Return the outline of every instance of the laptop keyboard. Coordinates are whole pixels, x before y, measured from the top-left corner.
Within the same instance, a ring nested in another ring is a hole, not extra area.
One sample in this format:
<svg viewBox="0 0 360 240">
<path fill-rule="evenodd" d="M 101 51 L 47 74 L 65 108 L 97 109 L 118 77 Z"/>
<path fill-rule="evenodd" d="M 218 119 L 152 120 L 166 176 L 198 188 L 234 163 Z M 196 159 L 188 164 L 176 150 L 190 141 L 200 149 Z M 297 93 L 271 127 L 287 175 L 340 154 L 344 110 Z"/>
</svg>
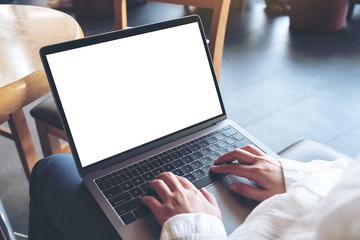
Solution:
<svg viewBox="0 0 360 240">
<path fill-rule="evenodd" d="M 148 182 L 152 180 L 157 175 L 163 172 L 171 172 L 175 174 L 186 178 L 195 185 L 198 189 L 218 180 L 224 176 L 223 174 L 217 174 L 210 172 L 210 165 L 213 165 L 213 161 L 223 154 L 227 152 L 252 143 L 236 130 L 229 125 L 224 128 L 208 134 L 161 153 L 95 180 L 97 185 L 116 212 L 126 225 L 149 214 L 150 210 L 140 202 L 140 197 L 144 195 L 152 195 L 157 197 L 156 193 L 152 190 L 148 188 Z"/>
</svg>

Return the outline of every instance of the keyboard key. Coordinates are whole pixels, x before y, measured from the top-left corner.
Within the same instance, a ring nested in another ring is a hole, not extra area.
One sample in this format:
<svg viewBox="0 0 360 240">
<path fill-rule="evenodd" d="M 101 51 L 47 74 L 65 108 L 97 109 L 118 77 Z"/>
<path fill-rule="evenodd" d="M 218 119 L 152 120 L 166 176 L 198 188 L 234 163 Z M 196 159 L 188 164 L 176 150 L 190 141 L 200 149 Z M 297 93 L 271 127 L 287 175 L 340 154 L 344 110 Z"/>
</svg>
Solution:
<svg viewBox="0 0 360 240">
<path fill-rule="evenodd" d="M 151 213 L 151 212 L 149 208 L 145 206 L 141 206 L 141 207 L 134 210 L 133 209 L 133 213 L 136 217 L 136 218 L 140 219 L 140 218 L 144 217 L 150 213 Z"/>
<path fill-rule="evenodd" d="M 154 169 L 154 165 L 153 167 L 150 163 L 147 163 L 145 164 L 141 167 L 143 171 L 144 170 L 146 172 L 150 171 L 150 170 Z"/>
<path fill-rule="evenodd" d="M 138 186 L 144 183 L 146 181 L 140 176 L 137 177 L 131 180 L 132 184 L 136 186 Z"/>
<path fill-rule="evenodd" d="M 171 163 L 177 168 L 178 168 L 185 165 L 185 164 L 181 159 L 177 159 L 179 160 L 175 160 L 174 162 Z"/>
<path fill-rule="evenodd" d="M 95 180 L 95 183 L 99 183 L 106 180 L 110 179 L 112 176 L 111 174 L 104 176 Z"/>
<path fill-rule="evenodd" d="M 200 151 L 198 151 L 191 154 L 191 155 L 195 160 L 200 158 L 204 156 L 203 155 Z"/>
<path fill-rule="evenodd" d="M 194 158 L 192 156 L 188 155 L 189 156 L 185 156 L 181 159 L 186 163 L 190 163 L 194 161 Z"/>
<path fill-rule="evenodd" d="M 122 204 L 116 207 L 115 206 L 115 211 L 119 214 L 117 215 L 122 215 L 126 213 L 131 211 L 132 210 L 141 206 L 141 203 L 140 198 L 137 198 Z"/>
<path fill-rule="evenodd" d="M 193 171 L 194 170 L 190 165 L 186 165 L 180 169 L 186 174 Z"/>
<path fill-rule="evenodd" d="M 222 129 L 226 130 L 232 127 L 229 125 L 226 126 Z"/>
<path fill-rule="evenodd" d="M 108 181 L 114 186 L 120 184 L 122 181 L 122 179 L 118 176 L 112 178 Z"/>
<path fill-rule="evenodd" d="M 240 140 L 245 138 L 242 134 L 238 133 L 233 136 L 233 137 L 239 141 Z"/>
<path fill-rule="evenodd" d="M 197 151 L 201 149 L 199 145 L 195 144 L 193 144 L 190 146 L 188 147 L 193 151 Z"/>
<path fill-rule="evenodd" d="M 228 152 L 229 150 L 226 148 L 222 148 L 224 149 L 221 149 L 218 151 L 217 152 L 220 156 Z"/>
<path fill-rule="evenodd" d="M 198 178 L 204 177 L 206 174 L 200 169 L 196 170 L 193 172 L 193 175 L 197 177 Z"/>
<path fill-rule="evenodd" d="M 220 141 L 217 143 L 221 148 L 227 147 L 226 146 L 230 144 L 228 143 L 224 140 Z"/>
<path fill-rule="evenodd" d="M 201 168 L 204 172 L 204 173 L 208 174 L 212 173 L 210 170 L 210 165 L 208 165 L 206 166 Z"/>
<path fill-rule="evenodd" d="M 207 140 L 203 140 L 199 142 L 198 145 L 203 148 L 209 146 L 210 144 Z"/>
<path fill-rule="evenodd" d="M 191 182 L 195 181 L 197 179 L 190 173 L 184 176 L 186 178 Z"/>
<path fill-rule="evenodd" d="M 217 159 L 217 158 L 221 156 L 217 153 L 213 153 L 208 156 L 208 157 L 213 160 Z"/>
<path fill-rule="evenodd" d="M 227 147 L 228 151 L 231 151 L 236 149 L 237 147 L 235 145 L 231 145 Z"/>
<path fill-rule="evenodd" d="M 157 159 L 151 162 L 151 163 L 155 168 L 158 167 L 162 166 L 164 163 L 161 159 Z"/>
<path fill-rule="evenodd" d="M 211 137 L 207 139 L 210 144 L 216 143 L 218 141 L 215 137 Z"/>
<path fill-rule="evenodd" d="M 181 151 L 175 151 L 177 152 L 173 152 L 171 155 L 172 158 L 175 159 L 176 159 L 180 158 L 184 155 L 179 152 Z"/>
<path fill-rule="evenodd" d="M 190 163 L 190 166 L 195 169 L 201 168 L 203 165 L 202 163 L 198 161 L 193 161 L 195 162 Z"/>
<path fill-rule="evenodd" d="M 144 192 L 138 187 L 135 188 L 130 190 L 129 191 L 130 195 L 134 198 L 139 196 L 143 194 Z"/>
<path fill-rule="evenodd" d="M 130 171 L 133 167 L 134 166 L 129 166 L 123 169 L 126 173 L 127 172 Z"/>
<path fill-rule="evenodd" d="M 237 148 L 240 148 L 247 145 L 251 144 L 251 142 L 247 139 L 243 139 L 239 141 L 234 144 Z"/>
<path fill-rule="evenodd" d="M 184 148 L 179 151 L 184 155 L 187 155 L 191 153 L 192 153 L 191 149 L 187 147 Z"/>
<path fill-rule="evenodd" d="M 165 163 L 168 163 L 172 161 L 174 159 L 169 155 L 165 156 L 160 159 Z"/>
<path fill-rule="evenodd" d="M 121 217 L 121 218 L 124 223 L 125 224 L 127 225 L 135 221 L 136 220 L 135 216 L 131 213 L 128 213 L 122 216 Z"/>
<path fill-rule="evenodd" d="M 131 169 L 131 173 L 135 176 L 138 176 L 142 174 L 143 173 L 145 172 L 139 167 L 136 168 L 132 170 Z"/>
<path fill-rule="evenodd" d="M 231 128 L 230 128 L 222 133 L 224 134 L 224 135 L 228 137 L 233 135 L 237 133 L 238 133 L 235 129 Z"/>
<path fill-rule="evenodd" d="M 103 193 L 107 199 L 111 198 L 123 192 L 121 188 L 119 186 L 115 186 L 115 187 L 109 189 L 103 192 Z"/>
<path fill-rule="evenodd" d="M 209 165 L 213 163 L 213 160 L 208 157 L 204 157 L 200 159 L 200 162 L 204 164 L 205 165 Z"/>
<path fill-rule="evenodd" d="M 100 189 L 101 190 L 103 191 L 110 188 L 111 186 L 112 188 L 112 186 L 109 181 L 105 180 L 105 181 L 98 183 L 97 184 Z"/>
<path fill-rule="evenodd" d="M 124 191 L 126 191 L 134 187 L 134 185 L 129 181 L 127 182 L 126 182 L 120 185 Z"/>
<path fill-rule="evenodd" d="M 153 179 L 155 176 L 152 172 L 149 172 L 142 175 L 142 177 L 143 177 L 145 181 L 149 181 Z"/>
<path fill-rule="evenodd" d="M 210 144 L 209 149 L 214 152 L 215 151 L 219 150 L 221 147 L 219 145 L 215 144 L 212 145 L 211 146 Z"/>
<path fill-rule="evenodd" d="M 132 173 L 128 172 L 126 172 L 121 174 L 120 173 L 120 177 L 121 177 L 123 181 L 126 181 L 132 178 L 133 178 L 133 177 Z"/>
<path fill-rule="evenodd" d="M 175 167 L 170 163 L 168 164 L 163 166 L 163 169 L 166 171 L 171 171 L 175 169 Z"/>
<path fill-rule="evenodd" d="M 143 194 L 147 194 L 149 190 L 149 184 L 147 183 L 143 184 L 140 186 L 141 190 L 145 193 Z"/>
<path fill-rule="evenodd" d="M 145 162 L 143 161 L 135 163 L 132 165 L 136 168 L 143 164 Z"/>
<path fill-rule="evenodd" d="M 221 140 L 227 137 L 226 136 L 226 135 L 222 133 L 217 133 L 215 136 L 216 139 Z"/>
<path fill-rule="evenodd" d="M 127 201 L 131 199 L 131 197 L 129 193 L 125 192 L 126 193 L 123 193 L 114 197 L 114 198 L 109 199 L 110 204 L 114 207 L 121 204 L 126 202 Z"/>
<path fill-rule="evenodd" d="M 205 156 L 212 153 L 212 151 L 208 148 L 207 147 L 205 148 L 200 150 L 201 153 Z"/>
<path fill-rule="evenodd" d="M 164 169 L 160 167 L 156 169 L 151 172 L 156 176 L 161 173 L 166 171 L 162 170 Z"/>
<path fill-rule="evenodd" d="M 180 169 L 176 169 L 171 172 L 175 174 L 175 175 L 182 176 L 184 175 L 184 172 Z"/>
<path fill-rule="evenodd" d="M 226 142 L 230 143 L 228 144 L 232 144 L 238 141 L 237 140 L 235 137 L 227 137 L 226 140 Z"/>
</svg>

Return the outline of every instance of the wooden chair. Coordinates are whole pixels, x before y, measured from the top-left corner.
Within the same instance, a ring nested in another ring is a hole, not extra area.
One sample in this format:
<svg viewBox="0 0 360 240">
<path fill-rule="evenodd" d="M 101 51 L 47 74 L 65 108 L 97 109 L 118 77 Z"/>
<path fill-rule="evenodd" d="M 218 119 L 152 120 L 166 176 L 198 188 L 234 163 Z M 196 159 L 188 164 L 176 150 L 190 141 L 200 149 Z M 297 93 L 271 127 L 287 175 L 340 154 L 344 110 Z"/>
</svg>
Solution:
<svg viewBox="0 0 360 240">
<path fill-rule="evenodd" d="M 66 142 L 61 143 L 61 139 L 67 141 L 66 136 L 63 130 L 60 118 L 52 96 L 31 110 L 31 114 L 35 119 L 36 124 L 41 145 L 44 157 L 54 154 L 65 153 L 69 153 L 70 150 Z M 216 74 L 219 82 L 221 64 L 227 20 L 230 6 L 230 0 L 150 0 L 153 1 L 167 3 L 180 4 L 186 6 L 193 6 L 203 8 L 213 9 L 212 19 L 209 36 L 209 46 Z M 120 30 L 128 27 L 127 22 L 126 0 L 114 0 L 115 29 Z"/>
<path fill-rule="evenodd" d="M 46 92 L 50 91 L 49 85 L 47 83 L 44 71 L 38 70 L 14 83 L 6 86 L 1 89 L 0 116 L 0 135 L 14 141 L 23 167 L 26 177 L 29 179 L 32 168 L 38 160 L 38 156 L 36 152 L 32 137 L 28 126 L 23 108 L 24 104 L 28 104 L 32 101 L 29 99 L 35 99 L 40 97 Z M 5 123 L 7 122 L 9 127 L 1 126 L 1 124 Z M 29 86 L 26 88 L 23 86 Z M 32 88 L 32 91 L 28 90 Z"/>
<path fill-rule="evenodd" d="M 219 81 L 224 42 L 227 22 L 230 5 L 231 0 L 146 0 L 149 1 L 167 3 L 203 8 L 212 9 L 213 11 L 210 29 L 209 38 L 209 48 L 212 58 L 214 67 L 217 77 L 218 81 Z M 126 0 L 114 0 L 114 8 L 115 26 L 116 30 L 120 30 L 128 27 L 127 22 Z"/>
</svg>

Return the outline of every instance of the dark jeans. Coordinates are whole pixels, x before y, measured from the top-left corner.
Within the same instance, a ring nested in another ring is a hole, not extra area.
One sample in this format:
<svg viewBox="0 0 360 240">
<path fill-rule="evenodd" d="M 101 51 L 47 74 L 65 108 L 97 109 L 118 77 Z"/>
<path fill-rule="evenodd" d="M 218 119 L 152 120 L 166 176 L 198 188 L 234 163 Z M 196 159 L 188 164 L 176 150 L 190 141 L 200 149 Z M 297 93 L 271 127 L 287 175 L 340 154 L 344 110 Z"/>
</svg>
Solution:
<svg viewBox="0 0 360 240">
<path fill-rule="evenodd" d="M 30 182 L 30 207 L 29 230 L 29 239 L 42 240 L 72 239 L 77 240 L 85 239 L 89 240 L 96 239 L 121 239 L 117 234 L 115 230 L 87 189 L 78 173 L 72 157 L 72 155 L 54 155 L 39 161 L 35 166 L 32 172 Z"/>
</svg>

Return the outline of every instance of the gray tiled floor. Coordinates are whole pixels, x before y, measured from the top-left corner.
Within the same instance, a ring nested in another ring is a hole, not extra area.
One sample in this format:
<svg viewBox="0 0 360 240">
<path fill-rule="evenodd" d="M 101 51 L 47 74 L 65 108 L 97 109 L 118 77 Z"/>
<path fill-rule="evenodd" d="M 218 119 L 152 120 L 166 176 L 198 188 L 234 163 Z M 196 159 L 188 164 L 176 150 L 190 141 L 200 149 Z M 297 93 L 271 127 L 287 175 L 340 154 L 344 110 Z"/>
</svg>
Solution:
<svg viewBox="0 0 360 240">
<path fill-rule="evenodd" d="M 308 33 L 289 29 L 289 20 L 288 16 L 270 17 L 264 13 L 265 3 L 261 0 L 245 0 L 243 8 L 238 10 L 234 1 L 229 17 L 223 61 L 220 86 L 229 117 L 233 119 L 273 149 L 277 151 L 300 139 L 307 138 L 322 141 L 354 157 L 360 152 L 360 70 L 358 66 L 360 60 L 360 9 L 356 7 L 353 19 L 344 30 L 334 33 Z M 27 234 L 28 203 L 29 199 L 27 191 L 28 183 L 23 173 L 15 147 L 11 141 L 0 137 L 0 194 L 15 231 Z M 136 25 L 179 17 L 191 11 L 181 7 L 156 3 L 134 5 L 129 11 L 129 25 Z M 113 20 L 110 18 L 98 20 L 78 20 L 86 35 L 90 35 L 113 30 Z M 40 150 L 33 120 L 28 116 L 29 123 L 39 154 Z M 31 4 L 45 6 L 47 0 L 32 0 Z M 208 11 L 199 11 L 207 27 Z M 19 0 L 15 3 L 29 4 L 26 0 Z M 27 113 L 35 103 L 25 107 Z"/>
</svg>

